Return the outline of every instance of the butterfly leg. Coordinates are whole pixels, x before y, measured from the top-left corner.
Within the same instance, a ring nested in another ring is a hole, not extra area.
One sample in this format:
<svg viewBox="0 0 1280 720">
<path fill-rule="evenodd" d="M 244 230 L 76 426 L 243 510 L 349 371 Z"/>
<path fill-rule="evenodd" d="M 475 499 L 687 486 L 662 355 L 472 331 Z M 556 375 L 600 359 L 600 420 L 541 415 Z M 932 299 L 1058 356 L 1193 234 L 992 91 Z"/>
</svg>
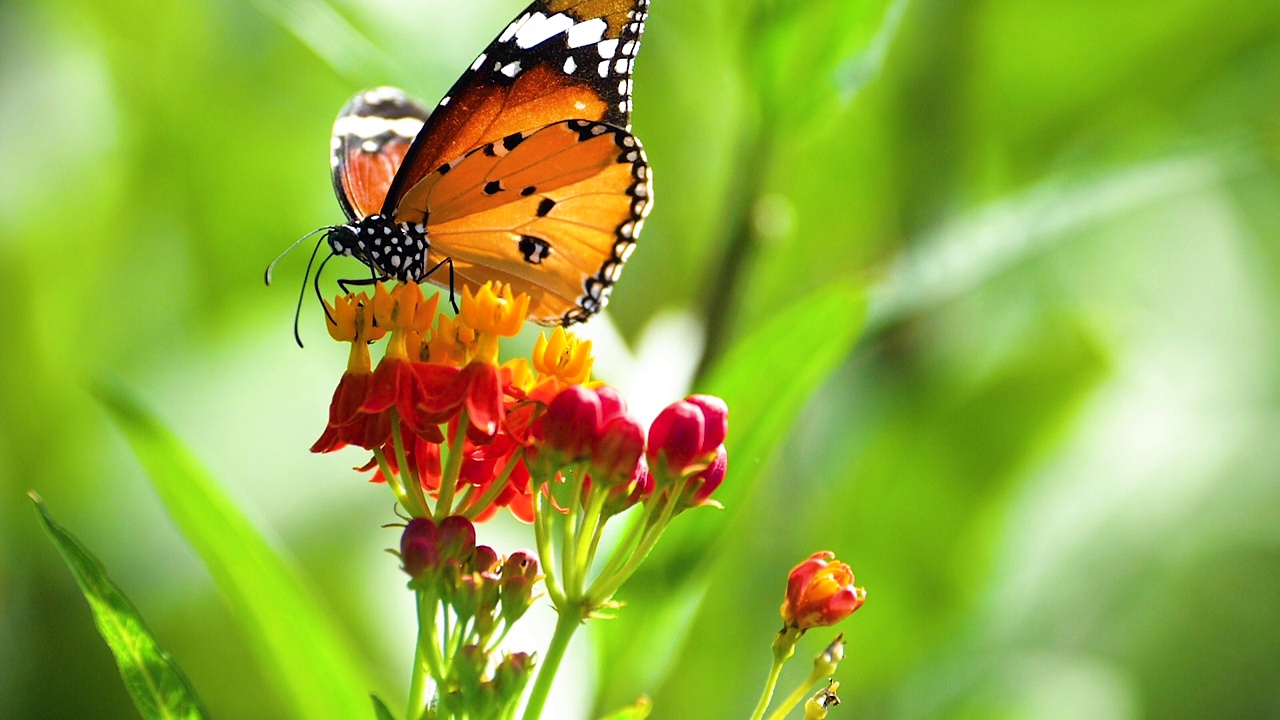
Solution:
<svg viewBox="0 0 1280 720">
<path fill-rule="evenodd" d="M 431 276 L 443 266 L 447 264 L 449 272 L 449 301 L 451 306 L 455 313 L 459 313 L 459 307 L 456 301 L 455 294 L 455 274 L 453 261 L 451 257 L 447 257 L 432 267 L 420 278 L 424 280 Z"/>
<path fill-rule="evenodd" d="M 380 277 L 374 276 L 369 278 L 351 279 L 339 279 L 337 283 L 344 293 L 351 293 L 351 287 L 366 287 L 392 279 L 390 275 L 384 275 Z"/>
</svg>

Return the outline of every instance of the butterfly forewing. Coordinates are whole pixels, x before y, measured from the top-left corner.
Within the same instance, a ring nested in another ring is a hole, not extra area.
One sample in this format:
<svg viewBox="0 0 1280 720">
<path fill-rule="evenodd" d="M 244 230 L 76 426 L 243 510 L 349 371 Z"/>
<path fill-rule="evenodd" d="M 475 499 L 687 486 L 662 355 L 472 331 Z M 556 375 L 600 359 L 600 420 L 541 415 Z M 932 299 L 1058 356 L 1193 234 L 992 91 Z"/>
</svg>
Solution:
<svg viewBox="0 0 1280 720">
<path fill-rule="evenodd" d="M 430 114 L 422 104 L 396 88 L 382 87 L 359 92 L 343 107 L 334 123 L 331 145 L 331 165 L 334 190 L 348 219 L 354 221 L 379 212 L 394 178 L 409 148 Z"/>
<path fill-rule="evenodd" d="M 463 283 L 476 287 L 490 279 L 511 283 L 513 291 L 531 295 L 530 317 L 541 324 L 570 324 L 601 310 L 632 249 L 651 203 L 650 173 L 644 153 L 635 137 L 621 128 L 584 119 L 554 123 L 531 133 L 519 133 L 485 145 L 427 175 L 403 200 L 408 222 L 425 222 L 436 259 L 450 257 Z M 445 284 L 447 278 L 437 273 L 431 280 Z"/>
<path fill-rule="evenodd" d="M 401 199 L 420 181 L 444 163 L 495 140 L 573 118 L 599 121 L 630 129 L 632 70 L 647 15 L 649 0 L 537 0 L 507 26 L 463 74 L 439 104 L 412 145 L 381 206 L 382 212 L 404 222 L 399 210 Z"/>
</svg>

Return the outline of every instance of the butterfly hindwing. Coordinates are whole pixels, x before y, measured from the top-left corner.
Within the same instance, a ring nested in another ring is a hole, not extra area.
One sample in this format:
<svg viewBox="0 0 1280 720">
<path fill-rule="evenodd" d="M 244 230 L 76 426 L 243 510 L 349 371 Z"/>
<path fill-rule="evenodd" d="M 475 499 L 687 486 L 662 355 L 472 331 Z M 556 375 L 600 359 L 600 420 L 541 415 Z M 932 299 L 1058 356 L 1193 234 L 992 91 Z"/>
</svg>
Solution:
<svg viewBox="0 0 1280 720">
<path fill-rule="evenodd" d="M 531 296 L 530 317 L 541 324 L 568 324 L 583 320 L 601 309 L 633 248 L 652 199 L 651 177 L 644 153 L 637 139 L 623 128 L 588 120 L 568 120 L 530 132 L 516 133 L 482 146 L 434 171 L 413 187 L 402 203 L 407 222 L 424 222 L 431 241 L 429 253 L 435 261 L 449 257 L 463 283 L 476 287 L 486 280 L 500 280 Z M 444 283 L 448 279 L 437 273 L 431 280 Z"/>
<path fill-rule="evenodd" d="M 397 88 L 380 87 L 359 92 L 343 107 L 334 123 L 331 145 L 331 164 L 333 185 L 340 203 L 349 220 L 354 221 L 379 212 L 394 178 L 409 148 L 430 114 L 423 105 Z"/>
<path fill-rule="evenodd" d="M 512 21 L 472 64 L 441 101 L 413 143 L 382 204 L 382 213 L 403 221 L 398 211 L 401 198 L 443 163 L 500 138 L 570 119 L 592 120 L 630 129 L 632 69 L 647 16 L 649 0 L 538 0 Z"/>
</svg>

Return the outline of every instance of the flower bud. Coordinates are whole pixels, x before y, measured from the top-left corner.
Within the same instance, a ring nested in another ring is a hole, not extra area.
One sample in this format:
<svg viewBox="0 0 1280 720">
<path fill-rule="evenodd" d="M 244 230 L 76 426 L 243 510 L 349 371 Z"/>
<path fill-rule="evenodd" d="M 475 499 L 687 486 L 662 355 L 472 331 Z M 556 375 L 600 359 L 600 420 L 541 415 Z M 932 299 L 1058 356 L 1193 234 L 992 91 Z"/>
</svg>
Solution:
<svg viewBox="0 0 1280 720">
<path fill-rule="evenodd" d="M 493 684 L 497 697 L 497 707 L 504 707 L 518 700 L 533 671 L 535 664 L 534 659 L 530 654 L 522 652 L 507 654 L 495 669 Z"/>
<path fill-rule="evenodd" d="M 602 509 L 602 514 L 607 518 L 629 509 L 636 504 L 646 501 L 652 494 L 654 490 L 654 479 L 650 473 L 645 459 L 641 457 L 636 464 L 630 482 L 611 488 Z"/>
<path fill-rule="evenodd" d="M 605 424 L 593 449 L 591 461 L 594 476 L 607 487 L 616 484 L 626 482 L 632 478 L 637 464 L 644 451 L 645 438 L 643 429 L 639 422 L 629 415 L 622 414 L 614 417 Z"/>
<path fill-rule="evenodd" d="M 620 391 L 611 386 L 603 385 L 594 390 L 601 403 L 601 415 L 602 421 L 607 422 L 614 417 L 627 415 L 627 406 L 624 397 Z"/>
<path fill-rule="evenodd" d="M 834 625 L 860 608 L 865 601 L 865 590 L 854 586 L 855 576 L 847 564 L 836 561 L 833 553 L 824 551 L 814 554 L 791 570 L 789 578 L 786 598 L 780 611 L 786 627 L 795 628 L 802 632 L 814 627 Z"/>
<path fill-rule="evenodd" d="M 704 423 L 701 409 L 696 405 L 683 400 L 667 406 L 650 426 L 648 456 L 650 466 L 660 475 L 681 476 L 694 464 L 702 453 L 704 438 Z"/>
<path fill-rule="evenodd" d="M 442 560 L 460 567 L 467 567 L 473 558 L 476 548 L 476 532 L 473 524 L 465 516 L 450 516 L 441 522 L 439 529 L 440 556 Z"/>
<path fill-rule="evenodd" d="M 701 409 L 704 420 L 704 435 L 702 449 L 704 453 L 714 450 L 725 442 L 728 432 L 728 416 L 729 410 L 726 402 L 720 397 L 709 395 L 691 395 L 685 400 Z"/>
<path fill-rule="evenodd" d="M 473 572 L 485 574 L 497 573 L 499 567 L 500 559 L 496 552 L 490 546 L 482 545 L 477 547 L 473 556 L 471 564 L 471 568 Z"/>
<path fill-rule="evenodd" d="M 581 386 L 571 386 L 558 394 L 548 407 L 542 419 L 542 438 L 545 448 L 556 453 L 565 465 L 588 457 L 600 431 L 602 407 L 600 398 L 598 394 Z"/>
<path fill-rule="evenodd" d="M 407 525 L 401 539 L 400 554 L 404 571 L 417 581 L 438 568 L 440 563 L 440 534 L 436 525 L 429 518 L 413 518 Z"/>
<path fill-rule="evenodd" d="M 500 578 L 501 610 L 502 619 L 509 625 L 518 620 L 533 603 L 533 586 L 540 578 L 538 561 L 526 552 L 517 552 L 509 557 L 503 565 Z"/>
<path fill-rule="evenodd" d="M 705 505 L 720 506 L 714 501 L 710 500 L 710 496 L 722 483 L 727 471 L 727 452 L 722 444 L 717 450 L 716 458 L 704 469 L 696 474 L 690 479 L 684 507 L 693 507 Z"/>
</svg>

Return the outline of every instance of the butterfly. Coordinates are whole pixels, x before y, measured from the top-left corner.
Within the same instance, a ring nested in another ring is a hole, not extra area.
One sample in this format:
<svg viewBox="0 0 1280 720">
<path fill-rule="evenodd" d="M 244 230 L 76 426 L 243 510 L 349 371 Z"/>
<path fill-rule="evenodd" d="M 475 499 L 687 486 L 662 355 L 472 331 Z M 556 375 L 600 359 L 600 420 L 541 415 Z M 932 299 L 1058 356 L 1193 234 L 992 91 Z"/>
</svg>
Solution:
<svg viewBox="0 0 1280 720">
<path fill-rule="evenodd" d="M 389 281 L 429 281 L 453 289 L 455 281 L 474 287 L 494 279 L 530 296 L 529 318 L 543 325 L 568 325 L 586 320 L 604 308 L 641 231 L 652 204 L 651 172 L 641 143 L 630 131 L 633 67 L 647 16 L 648 0 L 536 0 L 516 18 L 484 49 L 431 112 L 399 88 L 381 87 L 360 92 L 343 107 L 334 125 L 330 148 L 333 186 L 348 223 L 321 229 L 331 256 L 351 256 L 369 266 L 371 278 L 342 285 Z"/>
</svg>

